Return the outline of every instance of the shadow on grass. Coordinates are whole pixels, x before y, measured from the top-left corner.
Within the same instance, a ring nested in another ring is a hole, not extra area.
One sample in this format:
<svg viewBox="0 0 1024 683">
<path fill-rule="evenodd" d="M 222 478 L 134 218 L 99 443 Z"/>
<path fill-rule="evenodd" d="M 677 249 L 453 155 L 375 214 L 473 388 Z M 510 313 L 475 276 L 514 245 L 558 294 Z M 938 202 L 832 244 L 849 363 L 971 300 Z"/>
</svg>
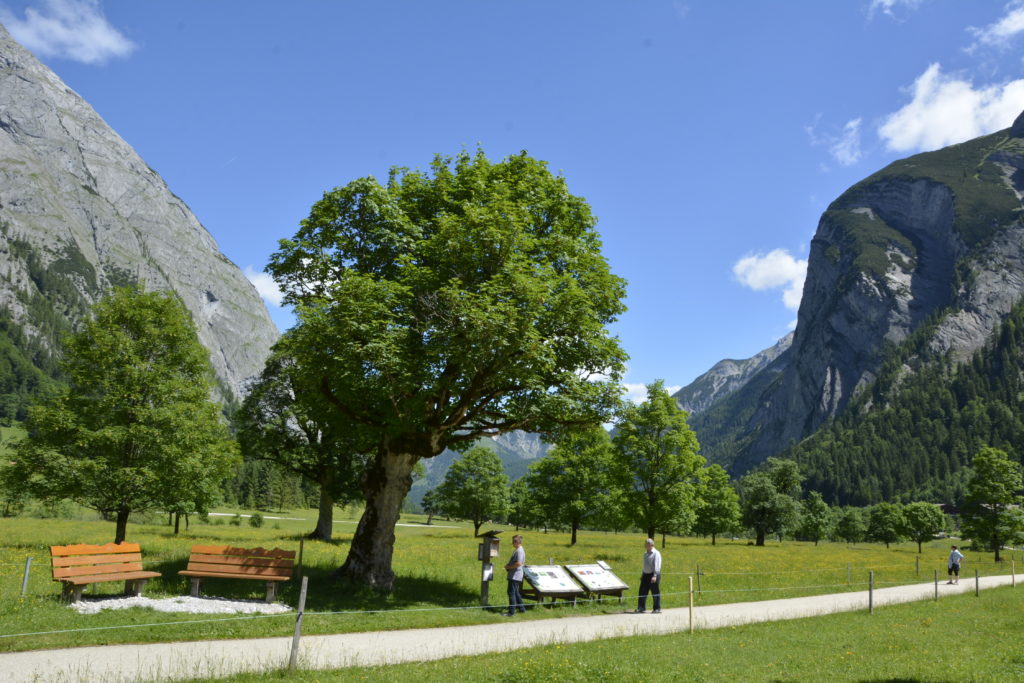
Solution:
<svg viewBox="0 0 1024 683">
<path fill-rule="evenodd" d="M 456 583 L 423 577 L 397 576 L 394 591 L 389 594 L 336 577 L 335 568 L 327 569 L 311 567 L 304 570 L 304 575 L 308 577 L 306 609 L 312 611 L 358 611 L 386 609 L 390 610 L 408 608 L 428 604 L 443 607 L 459 607 L 473 604 L 479 601 L 479 595 Z M 296 577 L 281 591 L 280 599 L 288 604 L 297 605 L 301 583 Z"/>
</svg>

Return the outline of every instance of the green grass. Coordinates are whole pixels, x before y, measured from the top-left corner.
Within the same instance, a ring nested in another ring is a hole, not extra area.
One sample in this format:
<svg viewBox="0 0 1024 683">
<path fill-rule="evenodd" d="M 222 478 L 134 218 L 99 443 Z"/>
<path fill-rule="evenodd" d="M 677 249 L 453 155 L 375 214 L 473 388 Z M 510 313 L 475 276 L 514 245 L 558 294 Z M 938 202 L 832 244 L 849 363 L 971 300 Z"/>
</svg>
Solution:
<svg viewBox="0 0 1024 683">
<path fill-rule="evenodd" d="M 394 681 L 447 682 L 461 680 L 584 682 L 607 680 L 622 681 L 1009 681 L 1024 680 L 1024 619 L 1024 590 L 1006 587 L 984 591 L 979 599 L 972 594 L 943 597 L 939 602 L 926 601 L 877 609 L 874 614 L 859 612 L 660 636 L 609 639 L 580 644 L 537 647 L 524 651 L 379 667 L 324 671 L 276 672 L 220 679 L 232 683 L 263 681 Z"/>
<path fill-rule="evenodd" d="M 0 640 L 0 651 L 9 651 L 107 644 L 291 635 L 295 616 L 227 618 L 217 616 L 157 613 L 143 608 L 81 616 L 59 601 L 60 585 L 51 580 L 48 545 L 75 543 L 104 543 L 112 540 L 113 524 L 99 521 L 84 511 L 78 519 L 0 519 L 0 632 Z M 355 512 L 339 514 L 334 543 L 305 542 L 303 573 L 310 578 L 304 634 L 333 633 L 501 622 L 499 612 L 478 610 L 480 566 L 471 527 L 441 528 L 443 520 L 428 528 L 419 516 L 403 516 L 402 522 L 412 525 L 397 527 L 394 568 L 398 577 L 394 593 L 386 596 L 340 584 L 331 574 L 344 560 L 354 527 Z M 876 586 L 929 581 L 935 569 L 944 570 L 948 544 L 940 541 L 926 546 L 918 576 L 916 545 L 864 545 L 785 543 L 756 548 L 743 541 L 721 541 L 715 546 L 702 539 L 670 538 L 664 551 L 664 606 L 685 606 L 688 576 L 700 569 L 698 605 L 769 599 L 865 589 L 869 570 L 875 570 Z M 128 540 L 141 544 L 147 569 L 159 570 L 164 576 L 147 584 L 146 595 L 153 597 L 187 595 L 188 581 L 176 573 L 185 566 L 192 543 L 217 543 L 298 549 L 300 537 L 314 526 L 315 511 L 299 510 L 265 516 L 302 517 L 301 521 L 266 519 L 263 528 L 225 523 L 194 524 L 176 537 L 164 518 L 152 518 L 148 524 L 129 524 Z M 626 595 L 635 596 L 642 545 L 640 535 L 581 532 L 577 546 L 568 546 L 568 534 L 524 531 L 528 561 L 538 564 L 607 561 L 633 589 Z M 622 607 L 614 601 L 530 611 L 527 620 L 620 612 Z M 260 599 L 264 588 L 258 581 L 208 581 L 207 594 L 229 598 Z M 990 555 L 968 554 L 967 573 L 979 568 L 982 574 L 1008 573 L 1008 567 L 994 567 Z M 278 599 L 293 606 L 297 603 L 299 582 L 294 580 L 283 586 Z M 20 595 L 26 556 L 34 557 L 27 596 Z M 504 602 L 504 581 L 499 577 L 491 586 L 491 604 Z M 95 585 L 97 594 L 116 594 L 119 584 Z"/>
</svg>

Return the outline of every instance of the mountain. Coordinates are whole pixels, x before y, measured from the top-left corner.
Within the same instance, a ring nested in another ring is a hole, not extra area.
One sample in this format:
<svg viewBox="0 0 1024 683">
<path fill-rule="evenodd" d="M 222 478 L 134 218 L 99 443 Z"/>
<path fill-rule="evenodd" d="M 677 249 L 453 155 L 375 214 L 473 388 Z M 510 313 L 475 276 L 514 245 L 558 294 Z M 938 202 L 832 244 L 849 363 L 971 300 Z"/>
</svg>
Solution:
<svg viewBox="0 0 1024 683">
<path fill-rule="evenodd" d="M 18 418 L 31 394 L 57 372 L 53 355 L 60 339 L 111 286 L 141 283 L 148 289 L 175 291 L 192 313 L 201 342 L 207 347 L 224 398 L 237 397 L 245 380 L 259 371 L 278 333 L 255 289 L 238 268 L 221 253 L 215 241 L 187 207 L 125 141 L 118 136 L 84 100 L 0 28 L 0 339 L 0 368 L 7 370 L 0 392 L 0 418 Z"/>
<path fill-rule="evenodd" d="M 749 377 L 744 385 L 690 419 L 707 458 L 724 465 L 736 476 L 799 443 L 842 415 L 851 400 L 873 388 L 885 363 L 899 356 L 901 364 L 888 380 L 897 383 L 935 363 L 961 364 L 983 349 L 1024 294 L 1024 224 L 1020 221 L 1024 191 L 1024 113 L 1008 129 L 946 148 L 897 161 L 851 187 L 831 204 L 820 219 L 812 244 L 798 321 L 790 349 Z M 886 408 L 867 401 L 863 410 Z"/>
<path fill-rule="evenodd" d="M 701 413 L 743 387 L 753 376 L 780 357 L 792 345 L 793 333 L 789 333 L 770 348 L 762 351 L 750 358 L 742 360 L 726 359 L 719 362 L 708 371 L 672 395 L 682 408 L 692 415 Z"/>
</svg>

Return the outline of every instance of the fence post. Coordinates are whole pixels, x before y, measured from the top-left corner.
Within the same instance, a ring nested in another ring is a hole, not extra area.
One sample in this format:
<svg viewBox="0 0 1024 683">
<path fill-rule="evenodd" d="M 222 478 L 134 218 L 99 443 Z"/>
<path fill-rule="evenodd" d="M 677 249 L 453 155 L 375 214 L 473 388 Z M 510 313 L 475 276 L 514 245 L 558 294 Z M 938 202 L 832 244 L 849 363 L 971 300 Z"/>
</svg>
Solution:
<svg viewBox="0 0 1024 683">
<path fill-rule="evenodd" d="M 873 599 L 874 577 L 874 571 L 870 569 L 869 574 L 869 613 L 873 615 Z"/>
<path fill-rule="evenodd" d="M 26 559 L 26 561 L 22 585 L 21 592 L 22 596 L 26 595 L 29 574 L 33 558 L 29 555 Z"/>
<path fill-rule="evenodd" d="M 701 587 L 701 574 L 699 564 L 696 565 L 697 587 L 697 591 L 700 596 L 702 594 Z"/>
<path fill-rule="evenodd" d="M 300 543 L 298 559 L 298 574 L 301 580 L 303 576 L 303 564 L 304 542 L 304 538 L 300 538 Z"/>
<path fill-rule="evenodd" d="M 849 586 L 851 582 L 851 566 L 848 562 L 847 569 L 847 585 Z"/>
<path fill-rule="evenodd" d="M 1011 587 L 1015 587 L 1015 560 L 1011 558 Z"/>
<path fill-rule="evenodd" d="M 980 597 L 980 584 L 979 571 L 976 567 L 975 571 L 976 587 L 976 597 Z"/>
<path fill-rule="evenodd" d="M 937 569 L 933 570 L 934 574 L 934 601 L 938 601 L 938 573 Z"/>
<path fill-rule="evenodd" d="M 918 555 L 915 559 L 916 563 L 916 575 L 919 576 L 920 574 L 920 558 Z"/>
<path fill-rule="evenodd" d="M 304 576 L 302 580 L 297 616 L 289 660 L 288 669 L 294 670 L 297 664 L 299 643 L 300 637 L 306 597 L 307 593 L 308 577 Z"/>
<path fill-rule="evenodd" d="M 694 632 L 694 601 L 693 582 L 693 578 L 691 575 L 689 578 L 689 630 L 691 634 Z"/>
</svg>

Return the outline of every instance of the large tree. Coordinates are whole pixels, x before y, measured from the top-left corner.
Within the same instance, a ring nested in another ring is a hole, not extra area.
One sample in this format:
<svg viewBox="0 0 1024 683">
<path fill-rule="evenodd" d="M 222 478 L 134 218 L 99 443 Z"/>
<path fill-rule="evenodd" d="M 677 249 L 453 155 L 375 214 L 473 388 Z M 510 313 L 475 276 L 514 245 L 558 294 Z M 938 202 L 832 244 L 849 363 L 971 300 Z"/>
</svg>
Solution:
<svg viewBox="0 0 1024 683">
<path fill-rule="evenodd" d="M 802 502 L 800 534 L 805 539 L 814 541 L 816 546 L 822 538 L 827 538 L 834 525 L 834 514 L 819 492 L 811 490 Z"/>
<path fill-rule="evenodd" d="M 625 354 L 606 328 L 623 311 L 624 281 L 610 273 L 588 204 L 540 162 L 523 153 L 493 164 L 481 153 L 461 153 L 453 159 L 437 156 L 429 173 L 394 168 L 385 186 L 368 177 L 324 193 L 292 239 L 283 240 L 267 267 L 296 309 L 297 325 L 283 341 L 321 400 L 353 425 L 350 433 L 373 455 L 361 480 L 366 505 L 340 576 L 389 591 L 393 585 L 394 526 L 411 483 L 411 470 L 420 459 L 435 457 L 447 448 L 466 449 L 479 438 L 519 429 L 545 434 L 567 425 L 598 424 L 607 420 L 615 405 Z"/>
<path fill-rule="evenodd" d="M 584 430 L 573 430 L 558 436 L 548 454 L 531 465 L 526 480 L 533 500 L 543 511 L 546 522 L 553 526 L 569 525 L 571 531 L 571 545 L 576 545 L 578 529 L 584 521 L 593 517 L 610 503 L 609 492 L 611 460 L 611 442 L 607 432 L 600 425 Z"/>
<path fill-rule="evenodd" d="M 474 536 L 478 535 L 480 527 L 484 522 L 495 517 L 505 517 L 509 508 L 509 481 L 498 455 L 487 446 L 473 446 L 450 466 L 442 483 L 434 491 L 433 497 L 437 506 L 447 515 L 471 521 L 474 527 Z"/>
<path fill-rule="evenodd" d="M 20 445 L 8 479 L 43 500 L 70 499 L 116 520 L 114 543 L 123 542 L 130 513 L 155 509 L 189 509 L 202 512 L 216 501 L 220 482 L 228 476 L 237 460 L 236 446 L 221 415 L 220 406 L 211 401 L 212 374 L 206 349 L 200 344 L 189 312 L 173 294 L 142 291 L 123 287 L 96 304 L 81 330 L 65 339 L 63 365 L 69 386 L 30 410 L 27 425 L 29 437 Z"/>
<path fill-rule="evenodd" d="M 636 524 L 652 539 L 658 531 L 679 530 L 681 514 L 691 521 L 695 502 L 695 488 L 700 470 L 705 464 L 704 458 L 698 454 L 699 446 L 696 436 L 687 423 L 687 415 L 665 389 L 661 380 L 647 386 L 647 400 L 640 404 L 625 407 L 616 425 L 616 433 L 613 439 L 613 468 L 626 510 Z"/>
<path fill-rule="evenodd" d="M 1003 545 L 1019 543 L 1024 537 L 1024 515 L 1020 507 L 1022 501 L 1021 494 L 1024 485 L 1020 463 L 1011 460 L 1006 451 L 986 446 L 976 454 L 972 463 L 972 474 L 966 488 L 964 503 L 961 508 L 962 530 L 965 537 L 972 539 L 980 545 L 994 551 L 995 561 L 1000 562 L 1000 552 Z"/>
<path fill-rule="evenodd" d="M 888 549 L 891 543 L 900 541 L 904 536 L 906 525 L 902 506 L 897 503 L 882 502 L 871 507 L 868 513 L 867 528 L 867 537 L 872 540 L 885 543 Z"/>
<path fill-rule="evenodd" d="M 334 411 L 326 410 L 322 402 L 315 401 L 315 388 L 305 387 L 300 382 L 307 376 L 296 371 L 295 359 L 275 351 L 267 361 L 263 372 L 250 384 L 248 393 L 234 419 L 243 456 L 272 461 L 316 484 L 319 488 L 319 504 L 317 524 L 308 537 L 323 540 L 331 540 L 333 532 L 333 510 L 335 505 L 345 505 L 360 498 L 359 480 L 365 468 L 367 457 L 355 450 L 359 446 L 348 436 L 347 423 Z"/>
</svg>

